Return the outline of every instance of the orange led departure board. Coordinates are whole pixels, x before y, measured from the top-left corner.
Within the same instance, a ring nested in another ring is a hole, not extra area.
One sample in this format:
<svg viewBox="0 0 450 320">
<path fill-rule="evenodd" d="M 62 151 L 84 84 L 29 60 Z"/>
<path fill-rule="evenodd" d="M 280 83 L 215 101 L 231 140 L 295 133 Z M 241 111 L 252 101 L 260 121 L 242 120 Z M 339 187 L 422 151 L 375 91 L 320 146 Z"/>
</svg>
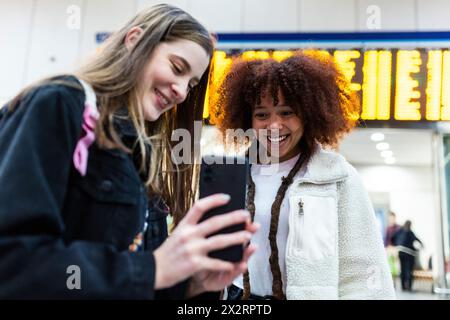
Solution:
<svg viewBox="0 0 450 320">
<path fill-rule="evenodd" d="M 353 50 L 320 50 L 321 54 L 331 54 L 344 75 L 351 83 L 351 89 L 359 93 L 361 100 L 361 110 L 360 119 L 365 120 L 418 121 L 450 121 L 450 49 L 435 50 L 417 49 L 393 49 L 371 50 L 351 49 Z M 233 54 L 222 51 L 216 51 L 213 59 L 214 71 L 211 76 L 211 83 L 213 87 L 217 87 L 223 79 L 232 60 Z M 245 58 L 254 59 L 274 58 L 279 61 L 291 56 L 294 51 L 263 51 L 247 51 L 239 53 Z M 209 115 L 208 104 L 211 99 L 207 97 L 204 115 L 206 119 Z M 212 94 L 211 89 L 207 94 Z"/>
</svg>

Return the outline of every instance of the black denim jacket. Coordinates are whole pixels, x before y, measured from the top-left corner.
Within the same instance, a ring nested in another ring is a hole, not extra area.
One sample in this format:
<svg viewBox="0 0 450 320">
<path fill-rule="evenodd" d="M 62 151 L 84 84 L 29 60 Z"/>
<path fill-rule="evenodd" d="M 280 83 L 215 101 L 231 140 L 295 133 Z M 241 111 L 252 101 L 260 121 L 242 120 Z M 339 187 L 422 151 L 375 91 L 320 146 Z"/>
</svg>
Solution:
<svg viewBox="0 0 450 320">
<path fill-rule="evenodd" d="M 167 238 L 166 214 L 157 198 L 148 201 L 145 189 L 131 155 L 119 150 L 105 150 L 93 145 L 89 148 L 89 158 L 86 176 L 82 177 L 74 168 L 72 158 L 76 144 L 82 133 L 82 118 L 85 96 L 82 91 L 59 84 L 49 84 L 34 90 L 25 96 L 12 114 L 4 108 L 0 110 L 0 299 L 56 298 L 107 299 L 176 299 L 185 297 L 186 282 L 166 290 L 154 291 L 155 264 L 152 252 Z M 79 266 L 81 289 L 68 289 L 68 279 L 72 274 L 70 266 Z M 130 122 L 122 121 L 117 128 L 124 139 L 132 140 L 136 138 Z M 129 247 L 137 235 L 147 229 L 141 249 L 136 252 L 130 252 Z M 64 80 L 77 82 L 76 78 L 69 77 Z"/>
</svg>

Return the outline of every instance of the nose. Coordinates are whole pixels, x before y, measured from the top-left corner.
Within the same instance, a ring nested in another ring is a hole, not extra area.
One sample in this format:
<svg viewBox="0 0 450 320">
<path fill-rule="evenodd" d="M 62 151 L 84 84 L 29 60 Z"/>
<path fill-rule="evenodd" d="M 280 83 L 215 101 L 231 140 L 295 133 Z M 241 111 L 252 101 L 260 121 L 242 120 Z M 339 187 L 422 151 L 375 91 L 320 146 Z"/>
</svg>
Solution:
<svg viewBox="0 0 450 320">
<path fill-rule="evenodd" d="M 274 115 L 270 118 L 270 122 L 268 124 L 268 129 L 271 130 L 281 130 L 283 126 L 282 119 L 276 115 Z"/>
<path fill-rule="evenodd" d="M 172 94 L 174 95 L 174 99 L 176 103 L 180 103 L 184 101 L 186 99 L 188 92 L 188 84 L 183 84 L 185 83 L 180 81 L 179 83 L 175 83 L 171 85 Z"/>
</svg>

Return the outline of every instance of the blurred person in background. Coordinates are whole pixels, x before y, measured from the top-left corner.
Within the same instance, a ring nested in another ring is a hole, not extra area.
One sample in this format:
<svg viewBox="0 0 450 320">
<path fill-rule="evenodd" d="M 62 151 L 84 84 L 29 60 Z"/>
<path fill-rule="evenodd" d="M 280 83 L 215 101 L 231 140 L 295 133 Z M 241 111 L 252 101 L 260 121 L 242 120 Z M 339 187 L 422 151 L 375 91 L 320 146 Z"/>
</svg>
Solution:
<svg viewBox="0 0 450 320">
<path fill-rule="evenodd" d="M 385 237 L 384 241 L 385 245 L 385 247 L 393 246 L 392 239 L 393 235 L 402 227 L 400 225 L 396 223 L 396 216 L 394 212 L 390 211 L 389 213 L 388 220 L 388 225 L 386 229 Z"/>
<path fill-rule="evenodd" d="M 398 252 L 395 246 L 392 241 L 394 234 L 402 227 L 396 223 L 396 216 L 394 212 L 390 211 L 388 217 L 388 225 L 386 229 L 384 241 L 385 249 L 386 247 L 386 252 L 388 257 L 388 261 L 395 286 L 395 281 L 398 276 L 399 272 L 399 266 L 400 264 L 398 256 Z"/>
<path fill-rule="evenodd" d="M 407 220 L 401 228 L 393 235 L 392 240 L 398 251 L 398 255 L 400 260 L 400 265 L 401 269 L 400 274 L 402 290 L 407 291 L 412 291 L 413 281 L 414 279 L 413 274 L 415 263 L 418 258 L 418 252 L 419 248 L 423 248 L 424 246 L 422 242 L 415 234 L 411 229 L 412 224 L 410 220 Z"/>
</svg>

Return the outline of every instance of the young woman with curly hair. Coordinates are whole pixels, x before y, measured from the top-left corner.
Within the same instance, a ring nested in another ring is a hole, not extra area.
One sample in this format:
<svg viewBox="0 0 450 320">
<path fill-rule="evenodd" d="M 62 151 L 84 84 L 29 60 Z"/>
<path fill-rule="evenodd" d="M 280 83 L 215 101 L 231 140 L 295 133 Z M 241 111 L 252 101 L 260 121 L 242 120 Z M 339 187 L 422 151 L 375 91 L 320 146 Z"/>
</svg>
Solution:
<svg viewBox="0 0 450 320">
<path fill-rule="evenodd" d="M 359 109 L 359 101 L 330 57 L 301 53 L 279 62 L 271 59 L 247 61 L 240 59 L 234 61 L 228 74 L 218 91 L 217 123 L 223 134 L 228 129 L 255 129 L 257 138 L 253 143 L 265 146 L 268 151 L 278 149 L 278 163 L 265 164 L 257 163 L 252 164 L 247 199 L 252 219 L 262 225 L 260 231 L 253 236 L 251 242 L 259 248 L 249 262 L 248 272 L 238 277 L 228 289 L 228 299 L 387 299 L 394 298 L 394 292 L 381 237 L 379 233 L 370 200 L 356 171 L 341 155 L 322 148 L 336 146 L 342 136 L 355 126 Z M 278 166 L 274 174 L 265 175 L 262 170 L 274 165 Z M 262 129 L 267 130 L 267 135 L 261 135 Z"/>
</svg>

